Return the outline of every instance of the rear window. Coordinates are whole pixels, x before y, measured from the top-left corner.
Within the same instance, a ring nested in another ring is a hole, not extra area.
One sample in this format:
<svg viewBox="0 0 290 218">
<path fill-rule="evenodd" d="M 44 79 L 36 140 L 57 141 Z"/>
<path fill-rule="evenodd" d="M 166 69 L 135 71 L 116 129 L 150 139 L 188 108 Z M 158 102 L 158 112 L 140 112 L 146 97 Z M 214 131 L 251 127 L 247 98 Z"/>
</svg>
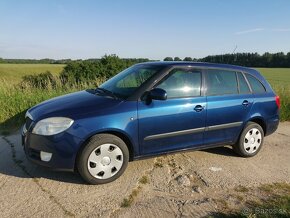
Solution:
<svg viewBox="0 0 290 218">
<path fill-rule="evenodd" d="M 207 72 L 206 80 L 207 86 L 207 95 L 215 95 L 234 94 L 238 94 L 238 87 L 237 83 L 236 72 L 234 71 L 230 71 L 215 69 L 209 69 Z"/>
<path fill-rule="evenodd" d="M 253 76 L 249 74 L 246 74 L 246 77 L 250 84 L 253 92 L 256 93 L 262 93 L 266 92 L 266 90 L 262 83 L 256 78 Z"/>
</svg>

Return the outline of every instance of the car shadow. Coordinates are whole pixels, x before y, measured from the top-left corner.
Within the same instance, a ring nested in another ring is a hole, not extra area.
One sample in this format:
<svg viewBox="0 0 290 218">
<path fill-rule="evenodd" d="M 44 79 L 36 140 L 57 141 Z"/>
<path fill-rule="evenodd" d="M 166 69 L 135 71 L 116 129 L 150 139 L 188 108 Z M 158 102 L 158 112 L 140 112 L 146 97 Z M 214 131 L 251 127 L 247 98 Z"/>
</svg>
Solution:
<svg viewBox="0 0 290 218">
<path fill-rule="evenodd" d="M 205 152 L 206 152 L 219 155 L 225 156 L 240 157 L 238 154 L 236 154 L 232 148 L 224 146 L 225 147 L 219 147 L 211 148 L 203 150 Z"/>
</svg>

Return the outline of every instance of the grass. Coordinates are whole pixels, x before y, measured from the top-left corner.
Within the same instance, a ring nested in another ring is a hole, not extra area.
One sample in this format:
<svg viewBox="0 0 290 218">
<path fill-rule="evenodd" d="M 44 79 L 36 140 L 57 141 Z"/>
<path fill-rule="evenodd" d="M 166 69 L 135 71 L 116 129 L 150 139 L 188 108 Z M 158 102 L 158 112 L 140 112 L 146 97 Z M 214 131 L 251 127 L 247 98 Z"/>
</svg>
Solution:
<svg viewBox="0 0 290 218">
<path fill-rule="evenodd" d="M 240 192 L 247 192 L 250 190 L 248 188 L 240 185 L 241 186 L 236 187 L 235 190 L 235 191 Z"/>
<path fill-rule="evenodd" d="M 270 83 L 272 86 L 279 85 L 288 85 L 290 81 L 290 68 L 255 68 L 260 72 L 261 72 Z"/>
<path fill-rule="evenodd" d="M 239 209 L 235 211 L 231 211 L 227 206 L 226 202 L 223 202 L 223 200 L 218 200 L 215 202 L 219 203 L 219 210 L 224 212 L 213 213 L 213 217 L 248 217 L 248 218 L 252 217 L 267 218 L 274 217 L 281 218 L 285 217 L 290 217 L 290 184 L 286 183 L 276 183 L 272 184 L 268 184 L 262 185 L 256 189 L 251 189 L 251 192 L 254 192 L 256 196 L 255 199 L 246 200 Z"/>
<path fill-rule="evenodd" d="M 135 199 L 138 195 L 142 188 L 139 185 L 137 188 L 133 189 L 131 193 L 128 197 L 129 198 L 124 198 L 122 202 L 121 203 L 121 207 L 130 207 L 134 201 Z"/>
<path fill-rule="evenodd" d="M 89 84 L 76 84 L 72 87 L 65 86 L 58 84 L 55 88 L 49 87 L 45 90 L 33 87 L 28 87 L 24 89 L 20 88 L 19 84 L 25 75 L 38 74 L 49 70 L 55 76 L 60 73 L 65 65 L 51 64 L 0 64 L 0 106 L 1 104 L 0 113 L 0 132 L 7 134 L 12 130 L 20 127 L 24 120 L 25 111 L 36 104 L 53 97 L 88 88 Z M 290 68 L 257 68 L 267 79 L 271 84 L 276 93 L 280 96 L 281 102 L 281 120 L 290 120 Z M 155 164 L 156 167 L 162 167 L 163 165 L 162 161 L 157 161 Z M 99 83 L 101 81 L 95 81 L 95 83 Z"/>
<path fill-rule="evenodd" d="M 53 75 L 58 75 L 63 69 L 65 65 L 61 64 L 0 64 L 0 79 L 2 80 L 9 81 L 10 84 L 15 84 L 19 83 L 22 79 L 23 76 L 27 75 L 38 74 L 46 71 L 50 71 Z"/>
<path fill-rule="evenodd" d="M 260 72 L 261 72 L 263 76 L 267 79 L 276 93 L 276 94 L 280 96 L 281 106 L 280 119 L 283 121 L 290 120 L 290 85 L 289 87 L 290 81 L 290 68 L 255 68 Z"/>
<path fill-rule="evenodd" d="M 148 176 L 145 175 L 143 176 L 139 179 L 139 182 L 142 184 L 148 184 L 149 183 L 149 179 Z"/>
<path fill-rule="evenodd" d="M 0 134 L 6 135 L 13 131 L 18 129 L 24 122 L 24 116 L 28 108 L 29 108 L 41 102 L 51 98 L 69 93 L 94 87 L 100 82 L 94 81 L 97 84 L 85 84 L 63 85 L 61 84 L 60 80 L 56 80 L 57 82 L 55 88 L 48 83 L 47 88 L 43 89 L 32 87 L 24 87 L 22 88 L 16 85 L 12 85 L 4 80 L 0 80 L 0 103 L 1 107 L 0 112 Z"/>
<path fill-rule="evenodd" d="M 262 196 L 267 196 L 257 201 L 246 202 L 247 208 L 247 214 L 245 214 L 245 208 L 238 212 L 237 215 L 241 216 L 242 215 L 246 215 L 249 217 L 259 217 L 263 218 L 278 217 L 289 217 L 290 215 L 290 184 L 284 183 L 275 183 L 273 184 L 269 184 L 263 185 L 259 187 Z"/>
<path fill-rule="evenodd" d="M 156 167 L 159 168 L 157 167 L 162 168 L 163 167 L 163 163 L 162 158 L 156 158 L 154 165 L 154 167 Z"/>
</svg>

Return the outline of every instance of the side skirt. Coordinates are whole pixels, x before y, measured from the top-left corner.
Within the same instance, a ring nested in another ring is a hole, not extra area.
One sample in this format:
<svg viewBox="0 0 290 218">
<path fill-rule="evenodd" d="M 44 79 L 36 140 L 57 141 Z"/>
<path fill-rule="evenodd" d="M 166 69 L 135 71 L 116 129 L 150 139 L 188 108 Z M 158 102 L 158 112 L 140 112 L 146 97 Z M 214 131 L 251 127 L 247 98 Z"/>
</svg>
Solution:
<svg viewBox="0 0 290 218">
<path fill-rule="evenodd" d="M 150 154 L 146 155 L 136 156 L 133 158 L 133 161 L 137 160 L 141 160 L 156 157 L 166 155 L 177 153 L 183 152 L 187 152 L 194 151 L 203 150 L 211 148 L 222 147 L 229 145 L 231 145 L 230 146 L 234 144 L 234 142 L 224 142 L 226 143 L 213 144 L 209 145 L 205 145 L 189 148 L 188 148 L 177 150 L 168 151 L 155 154 Z"/>
</svg>

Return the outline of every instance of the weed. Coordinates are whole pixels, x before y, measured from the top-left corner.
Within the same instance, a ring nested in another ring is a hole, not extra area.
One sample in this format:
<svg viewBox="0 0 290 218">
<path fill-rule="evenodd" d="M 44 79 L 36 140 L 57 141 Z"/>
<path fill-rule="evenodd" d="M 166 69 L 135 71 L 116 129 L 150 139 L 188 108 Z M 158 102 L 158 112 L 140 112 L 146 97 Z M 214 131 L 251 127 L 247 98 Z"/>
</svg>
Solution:
<svg viewBox="0 0 290 218">
<path fill-rule="evenodd" d="M 133 189 L 131 193 L 128 197 L 129 198 L 124 198 L 122 202 L 121 203 L 121 207 L 130 207 L 134 201 L 135 199 L 138 195 L 142 188 L 139 185 L 137 188 Z"/>
<path fill-rule="evenodd" d="M 278 217 L 276 218 L 285 217 L 290 217 L 290 184 L 284 183 L 276 183 L 270 184 L 262 185 L 256 189 L 261 192 L 262 195 L 250 200 L 246 200 L 242 205 L 243 205 L 239 210 L 232 212 L 227 208 L 227 204 L 224 200 L 220 199 L 215 201 L 222 212 L 215 213 L 211 214 L 215 217 L 259 217 L 263 218 Z"/>
<path fill-rule="evenodd" d="M 154 164 L 155 168 L 156 167 L 162 168 L 163 167 L 163 163 L 161 158 L 157 158 Z"/>
<path fill-rule="evenodd" d="M 235 191 L 240 192 L 248 192 L 249 190 L 247 187 L 243 186 L 239 185 L 241 186 L 236 187 L 235 190 Z"/>
<path fill-rule="evenodd" d="M 131 199 L 125 198 L 124 198 L 121 204 L 121 207 L 130 207 L 132 203 L 133 202 L 129 200 Z"/>
<path fill-rule="evenodd" d="M 139 182 L 142 184 L 148 184 L 149 183 L 149 179 L 148 176 L 145 175 L 143 176 L 139 179 Z"/>
</svg>

